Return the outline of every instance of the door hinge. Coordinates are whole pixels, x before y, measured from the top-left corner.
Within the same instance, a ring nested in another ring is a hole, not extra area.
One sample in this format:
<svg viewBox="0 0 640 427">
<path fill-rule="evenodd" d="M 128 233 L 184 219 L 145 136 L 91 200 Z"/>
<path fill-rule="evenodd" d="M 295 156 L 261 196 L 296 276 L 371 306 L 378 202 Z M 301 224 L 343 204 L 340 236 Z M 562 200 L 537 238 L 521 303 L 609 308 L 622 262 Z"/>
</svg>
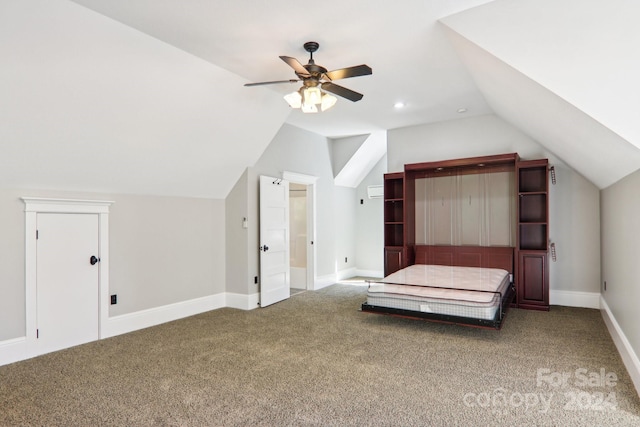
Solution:
<svg viewBox="0 0 640 427">
<path fill-rule="evenodd" d="M 38 340 L 39 336 L 39 329 L 37 329 L 36 332 L 36 337 Z"/>
<path fill-rule="evenodd" d="M 36 239 L 40 238 L 39 237 L 39 230 L 36 230 Z"/>
</svg>

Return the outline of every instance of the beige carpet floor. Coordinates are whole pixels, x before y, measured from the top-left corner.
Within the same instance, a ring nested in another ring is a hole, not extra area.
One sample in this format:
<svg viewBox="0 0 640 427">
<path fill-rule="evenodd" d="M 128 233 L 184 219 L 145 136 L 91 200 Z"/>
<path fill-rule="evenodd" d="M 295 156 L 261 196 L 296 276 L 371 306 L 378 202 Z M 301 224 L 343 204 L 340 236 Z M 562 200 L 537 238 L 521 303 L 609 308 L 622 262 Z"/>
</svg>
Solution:
<svg viewBox="0 0 640 427">
<path fill-rule="evenodd" d="M 640 425 L 640 401 L 603 322 L 598 310 L 553 307 L 549 313 L 511 309 L 501 331 L 475 329 L 359 312 L 367 288 L 357 286 L 334 285 L 319 291 L 306 291 L 270 307 L 247 311 L 226 308 L 0 367 L 0 426 L 456 426 L 523 425 L 583 426 Z"/>
</svg>

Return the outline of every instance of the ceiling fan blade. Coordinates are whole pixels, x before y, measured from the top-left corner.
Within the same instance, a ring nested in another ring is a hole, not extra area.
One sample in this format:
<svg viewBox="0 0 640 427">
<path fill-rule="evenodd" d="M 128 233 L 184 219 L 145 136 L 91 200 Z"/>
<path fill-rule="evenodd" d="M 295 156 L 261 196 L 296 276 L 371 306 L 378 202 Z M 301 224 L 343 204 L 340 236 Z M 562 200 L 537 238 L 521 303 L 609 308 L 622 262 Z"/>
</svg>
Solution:
<svg viewBox="0 0 640 427">
<path fill-rule="evenodd" d="M 338 85 L 334 84 L 330 82 L 326 82 L 321 84 L 322 89 L 352 101 L 355 102 L 361 100 L 363 97 L 363 95 L 359 93 Z"/>
<path fill-rule="evenodd" d="M 252 83 L 248 83 L 243 86 L 247 87 L 265 85 L 275 84 L 286 83 L 296 83 L 300 81 L 297 79 L 289 79 L 289 80 L 269 81 Z"/>
<path fill-rule="evenodd" d="M 309 72 L 307 70 L 297 59 L 290 57 L 284 56 L 280 56 L 281 59 L 285 62 L 291 67 L 293 68 L 296 73 L 297 74 L 301 76 L 310 76 Z"/>
<path fill-rule="evenodd" d="M 325 75 L 329 80 L 335 80 L 353 77 L 368 75 L 372 75 L 372 70 L 368 65 L 363 64 L 361 65 L 344 68 L 327 72 Z"/>
</svg>

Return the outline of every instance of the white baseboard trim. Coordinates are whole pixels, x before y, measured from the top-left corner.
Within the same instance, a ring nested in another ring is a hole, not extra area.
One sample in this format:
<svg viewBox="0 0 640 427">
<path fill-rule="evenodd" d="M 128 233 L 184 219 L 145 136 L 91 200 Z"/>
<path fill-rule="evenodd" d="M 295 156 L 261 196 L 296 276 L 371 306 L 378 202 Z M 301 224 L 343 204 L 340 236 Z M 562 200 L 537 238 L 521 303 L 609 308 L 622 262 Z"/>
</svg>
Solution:
<svg viewBox="0 0 640 427">
<path fill-rule="evenodd" d="M 342 270 L 336 272 L 336 280 L 338 281 L 350 278 L 357 276 L 357 271 L 355 267 L 354 267 Z"/>
<path fill-rule="evenodd" d="M 337 281 L 336 274 L 328 274 L 330 275 L 321 276 L 317 276 L 312 290 L 318 290 L 331 285 L 335 284 Z"/>
<path fill-rule="evenodd" d="M 627 370 L 638 394 L 640 397 L 640 360 L 625 335 L 620 326 L 613 315 L 604 298 L 600 298 L 601 308 L 601 312 L 606 325 Z"/>
<path fill-rule="evenodd" d="M 563 306 L 587 308 L 600 309 L 600 300 L 601 296 L 600 293 L 592 292 L 568 291 L 554 290 L 550 290 L 549 295 L 551 305 L 558 305 Z"/>
<path fill-rule="evenodd" d="M 221 293 L 214 295 L 208 296 L 149 309 L 112 317 L 110 317 L 105 325 L 101 325 L 101 329 L 100 338 L 106 338 L 153 326 L 219 308 L 225 307 L 226 301 L 225 294 Z"/>
<path fill-rule="evenodd" d="M 26 336 L 17 338 L 0 341 L 0 366 L 12 363 L 23 360 L 29 358 L 27 350 Z"/>
<path fill-rule="evenodd" d="M 356 276 L 362 277 L 373 278 L 383 278 L 384 276 L 384 272 L 382 271 L 370 270 L 366 270 L 356 269 Z"/>
<path fill-rule="evenodd" d="M 259 293 L 251 294 L 245 294 L 231 293 L 227 292 L 225 295 L 226 307 L 235 308 L 245 310 L 251 310 L 259 307 L 260 295 Z"/>
<path fill-rule="evenodd" d="M 218 294 L 139 311 L 109 318 L 106 324 L 101 325 L 100 338 L 103 339 L 168 322 L 182 318 L 221 308 L 226 306 L 246 309 L 257 307 L 259 294 L 246 295 L 231 294 L 229 300 L 227 293 Z M 26 336 L 0 342 L 0 366 L 31 358 L 28 351 Z M 242 302 L 236 296 L 241 297 Z"/>
</svg>

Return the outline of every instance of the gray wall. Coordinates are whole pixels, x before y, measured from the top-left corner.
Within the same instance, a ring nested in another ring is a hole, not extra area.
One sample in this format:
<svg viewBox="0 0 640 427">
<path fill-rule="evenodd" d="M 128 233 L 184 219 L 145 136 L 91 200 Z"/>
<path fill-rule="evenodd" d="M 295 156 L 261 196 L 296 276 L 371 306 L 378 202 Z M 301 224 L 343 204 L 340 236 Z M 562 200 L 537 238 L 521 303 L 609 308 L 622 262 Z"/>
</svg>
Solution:
<svg viewBox="0 0 640 427">
<path fill-rule="evenodd" d="M 258 252 L 259 242 L 259 212 L 258 208 L 259 194 L 259 176 L 264 175 L 281 178 L 283 170 L 318 177 L 316 185 L 316 234 L 314 242 L 316 253 L 316 273 L 318 277 L 335 274 L 336 266 L 336 252 L 335 243 L 336 217 L 340 216 L 336 211 L 329 141 L 325 137 L 285 124 L 280 130 L 256 164 L 248 169 L 247 211 L 249 222 L 247 252 L 249 279 L 259 274 L 259 256 Z M 258 292 L 258 287 L 251 279 L 246 293 L 251 294 Z M 348 252 L 347 257 L 355 255 Z"/>
<path fill-rule="evenodd" d="M 597 187 L 568 167 L 542 146 L 496 116 L 488 115 L 393 130 L 388 132 L 388 172 L 403 171 L 404 164 L 517 152 L 524 159 L 549 158 L 550 164 L 556 167 L 557 185 L 550 185 L 550 240 L 556 243 L 558 257 L 556 262 L 549 262 L 550 290 L 593 292 L 598 293 L 600 288 L 600 240 L 599 191 Z"/>
<path fill-rule="evenodd" d="M 364 135 L 358 135 L 358 136 L 330 139 L 330 147 L 333 176 L 337 176 L 351 158 L 358 150 L 362 144 L 366 141 L 369 136 L 368 134 Z"/>
<path fill-rule="evenodd" d="M 557 245 L 557 262 L 550 262 L 550 290 L 592 292 L 599 293 L 601 272 L 600 265 L 601 248 L 600 241 L 600 191 L 596 186 L 564 164 L 550 157 L 551 164 L 555 166 L 557 181 L 556 185 L 550 185 L 549 194 L 549 203 L 550 221 L 549 239 Z"/>
<path fill-rule="evenodd" d="M 640 296 L 640 264 L 638 257 L 640 250 L 640 197 L 638 197 L 640 186 L 640 172 L 635 172 L 601 192 L 602 240 L 602 280 L 607 282 L 607 291 L 602 290 L 602 295 L 633 349 L 636 355 L 640 355 L 640 317 L 637 306 Z"/>
<path fill-rule="evenodd" d="M 538 158 L 545 155 L 544 149 L 534 141 L 495 115 L 483 115 L 464 119 L 441 122 L 433 124 L 401 128 L 388 131 L 387 141 L 388 145 L 388 172 L 403 172 L 405 164 L 470 157 L 517 152 L 523 158 Z"/>
<path fill-rule="evenodd" d="M 336 256 L 335 268 L 339 279 L 350 277 L 356 273 L 352 270 L 356 268 L 356 219 L 357 197 L 355 188 L 335 186 L 334 189 L 335 223 L 335 258 Z"/>
<path fill-rule="evenodd" d="M 2 293 L 0 300 L 0 341 L 25 336 L 25 290 L 24 205 L 19 197 L 26 196 L 57 198 L 75 198 L 115 201 L 110 210 L 110 293 L 118 293 L 118 304 L 110 307 L 110 315 L 124 314 L 224 292 L 225 275 L 224 230 L 225 216 L 223 200 L 67 192 L 35 190 L 0 189 L 0 233 L 3 241 L 0 250 L 0 286 Z"/>
<path fill-rule="evenodd" d="M 316 253 L 316 276 L 321 281 L 349 274 L 360 269 L 382 271 L 383 248 L 382 233 L 382 201 L 366 198 L 366 185 L 370 183 L 381 184 L 386 162 L 380 162 L 357 189 L 335 186 L 333 182 L 334 176 L 365 139 L 367 135 L 332 140 L 285 123 L 255 166 L 249 168 L 237 183 L 226 199 L 227 231 L 227 291 L 242 294 L 256 294 L 260 287 L 254 283 L 253 277 L 259 275 L 259 175 L 281 177 L 283 171 L 293 172 L 318 177 L 316 185 L 316 235 L 314 241 Z M 249 227 L 246 231 L 240 228 L 240 221 L 245 215 L 248 219 Z M 366 199 L 364 206 L 359 205 L 359 198 Z"/>
<path fill-rule="evenodd" d="M 384 219 L 383 215 L 384 203 L 382 198 L 368 199 L 367 189 L 368 185 L 383 185 L 383 176 L 386 172 L 387 162 L 387 156 L 384 156 L 374 167 L 358 186 L 356 196 L 356 240 L 357 270 L 368 275 L 375 273 L 376 277 L 382 277 L 384 273 L 384 229 L 383 225 Z M 359 204 L 361 199 L 364 204 Z"/>
<path fill-rule="evenodd" d="M 2 243 L 0 245 L 0 288 L 2 292 L 0 299 L 0 341 L 25 336 L 25 223 L 24 204 L 19 197 L 31 195 L 31 191 L 27 194 L 23 191 L 4 189 L 0 189 L 0 234 Z"/>
<path fill-rule="evenodd" d="M 110 292 L 118 294 L 118 305 L 111 306 L 110 315 L 123 314 L 225 292 L 225 213 L 224 200 L 144 196 L 114 195 L 112 200 L 116 202 L 111 208 L 110 219 Z"/>
<path fill-rule="evenodd" d="M 256 218 L 249 218 L 248 209 L 248 171 L 246 169 L 227 197 L 225 202 L 226 218 L 226 291 L 232 293 L 249 294 L 249 287 L 253 282 L 253 276 L 249 277 L 248 254 L 248 243 L 249 229 L 242 228 L 242 219 L 246 217 L 253 227 L 256 222 Z"/>
</svg>

